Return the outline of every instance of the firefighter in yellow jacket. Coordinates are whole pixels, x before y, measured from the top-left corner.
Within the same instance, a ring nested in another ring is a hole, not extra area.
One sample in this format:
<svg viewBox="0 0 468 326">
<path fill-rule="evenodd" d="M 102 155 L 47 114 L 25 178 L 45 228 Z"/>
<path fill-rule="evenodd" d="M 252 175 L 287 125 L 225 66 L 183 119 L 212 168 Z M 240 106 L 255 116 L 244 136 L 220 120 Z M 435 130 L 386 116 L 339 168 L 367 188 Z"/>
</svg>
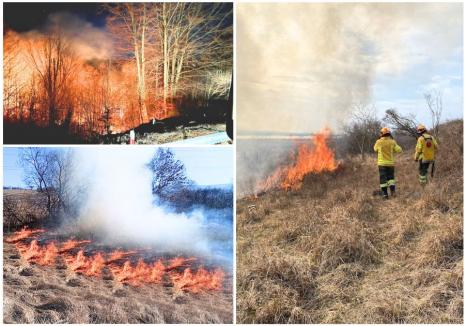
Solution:
<svg viewBox="0 0 468 326">
<path fill-rule="evenodd" d="M 414 158 L 415 161 L 419 162 L 419 181 L 422 186 L 425 186 L 427 182 L 427 175 L 430 165 L 435 163 L 435 156 L 438 146 L 436 139 L 428 133 L 424 125 L 418 125 L 417 130 L 419 137 L 416 146 Z"/>
<path fill-rule="evenodd" d="M 388 199 L 388 188 L 390 188 L 391 195 L 395 197 L 396 191 L 396 185 L 394 173 L 395 161 L 394 154 L 402 151 L 401 147 L 398 145 L 391 135 L 390 129 L 385 127 L 380 130 L 380 138 L 376 142 L 374 146 L 374 151 L 378 153 L 378 164 L 380 179 L 380 188 L 384 199 Z"/>
</svg>

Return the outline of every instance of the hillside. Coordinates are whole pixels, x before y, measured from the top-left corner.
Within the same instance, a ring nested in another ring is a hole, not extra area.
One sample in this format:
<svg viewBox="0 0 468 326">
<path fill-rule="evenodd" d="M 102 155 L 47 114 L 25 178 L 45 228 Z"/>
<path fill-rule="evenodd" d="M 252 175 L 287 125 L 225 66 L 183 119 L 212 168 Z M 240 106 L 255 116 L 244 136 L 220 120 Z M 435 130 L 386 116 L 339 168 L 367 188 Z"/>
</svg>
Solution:
<svg viewBox="0 0 468 326">
<path fill-rule="evenodd" d="M 237 199 L 237 323 L 463 323 L 463 121 L 453 121 L 441 127 L 440 148 L 434 177 L 424 190 L 419 186 L 417 164 L 412 160 L 413 150 L 406 151 L 398 157 L 396 172 L 398 197 L 387 201 L 373 195 L 379 184 L 375 156 L 369 156 L 363 161 L 357 158 L 345 159 L 334 173 L 307 176 L 301 189 L 294 191 L 275 190 L 253 197 Z"/>
</svg>

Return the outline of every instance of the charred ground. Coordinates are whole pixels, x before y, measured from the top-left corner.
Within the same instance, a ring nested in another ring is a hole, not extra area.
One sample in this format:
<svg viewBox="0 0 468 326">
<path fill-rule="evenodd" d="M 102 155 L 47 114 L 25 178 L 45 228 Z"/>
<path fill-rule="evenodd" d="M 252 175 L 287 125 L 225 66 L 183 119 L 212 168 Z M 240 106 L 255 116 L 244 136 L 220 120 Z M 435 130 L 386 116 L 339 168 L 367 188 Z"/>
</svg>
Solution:
<svg viewBox="0 0 468 326">
<path fill-rule="evenodd" d="M 307 176 L 300 191 L 273 190 L 255 197 L 247 197 L 237 200 L 237 322 L 242 323 L 463 323 L 463 122 L 453 121 L 441 127 L 440 146 L 435 177 L 423 191 L 417 182 L 417 165 L 412 159 L 412 148 L 399 156 L 396 168 L 398 197 L 386 202 L 372 195 L 379 186 L 375 157 L 347 158 L 334 173 Z"/>
</svg>

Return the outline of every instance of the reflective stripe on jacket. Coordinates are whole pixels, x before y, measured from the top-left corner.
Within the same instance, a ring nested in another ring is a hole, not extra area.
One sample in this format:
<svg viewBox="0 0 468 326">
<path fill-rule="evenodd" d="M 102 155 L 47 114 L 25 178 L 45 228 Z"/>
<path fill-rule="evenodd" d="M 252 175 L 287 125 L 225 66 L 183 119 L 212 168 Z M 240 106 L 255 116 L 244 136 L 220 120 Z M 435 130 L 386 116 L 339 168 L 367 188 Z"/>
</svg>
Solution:
<svg viewBox="0 0 468 326">
<path fill-rule="evenodd" d="M 435 160 L 435 154 L 437 150 L 438 146 L 436 139 L 432 136 L 426 133 L 419 137 L 416 146 L 414 160 L 421 160 L 424 162 L 431 162 Z"/>
<path fill-rule="evenodd" d="M 399 153 L 402 151 L 401 147 L 397 144 L 395 140 L 388 136 L 383 136 L 377 140 L 374 146 L 374 151 L 378 153 L 378 166 L 394 166 L 395 162 L 394 153 Z"/>
</svg>

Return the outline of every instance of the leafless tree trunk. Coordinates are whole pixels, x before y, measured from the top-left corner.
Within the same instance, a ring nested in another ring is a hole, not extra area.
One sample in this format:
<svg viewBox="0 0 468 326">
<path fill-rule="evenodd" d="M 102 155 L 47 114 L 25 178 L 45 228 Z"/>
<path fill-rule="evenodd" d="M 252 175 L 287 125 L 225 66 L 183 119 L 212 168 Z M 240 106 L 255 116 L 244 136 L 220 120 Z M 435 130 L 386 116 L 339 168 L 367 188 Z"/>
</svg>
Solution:
<svg viewBox="0 0 468 326">
<path fill-rule="evenodd" d="M 45 94 L 45 99 L 47 104 L 48 118 L 48 125 L 52 126 L 57 124 L 59 117 L 58 111 L 66 108 L 62 101 L 65 97 L 70 77 L 73 71 L 75 64 L 69 45 L 58 30 L 53 33 L 44 38 L 41 49 L 36 49 L 31 45 L 29 49 L 30 58 L 40 78 Z"/>
<path fill-rule="evenodd" d="M 25 183 L 31 188 L 36 190 L 45 196 L 46 200 L 46 208 L 49 216 L 54 216 L 58 214 L 60 210 L 68 212 L 70 208 L 72 188 L 71 187 L 71 174 L 72 164 L 70 152 L 62 152 L 51 150 L 44 148 L 32 147 L 34 148 L 25 148 L 21 150 L 20 161 L 25 173 Z"/>
<path fill-rule="evenodd" d="M 147 3 L 120 3 L 118 4 L 106 4 L 105 8 L 110 12 L 109 23 L 111 30 L 124 42 L 122 43 L 131 45 L 128 50 L 132 49 L 131 51 L 134 57 L 137 74 L 137 92 L 140 111 L 140 122 L 145 122 L 149 119 L 146 106 L 146 57 L 145 57 L 147 41 L 147 33 L 149 18 L 149 11 L 147 7 L 151 5 Z"/>
<path fill-rule="evenodd" d="M 375 107 L 363 103 L 359 103 L 354 105 L 350 123 L 345 128 L 345 135 L 348 146 L 348 150 L 352 153 L 356 153 L 360 155 L 361 159 L 364 159 L 366 153 L 372 152 L 373 148 L 372 148 L 375 141 L 378 137 L 381 126 L 381 122 L 377 117 Z"/>
<path fill-rule="evenodd" d="M 429 110 L 431 114 L 432 126 L 432 132 L 437 139 L 438 138 L 440 121 L 443 109 L 442 94 L 440 90 L 434 90 L 430 92 L 425 94 L 424 95 L 425 99 Z"/>
<path fill-rule="evenodd" d="M 232 13 L 232 9 L 227 9 L 226 4 L 178 3 L 162 3 L 160 8 L 156 5 L 153 9 L 154 13 L 150 30 L 158 36 L 152 38 L 160 48 L 161 58 L 157 58 L 152 62 L 157 68 L 161 65 L 162 69 L 155 68 L 154 71 L 162 70 L 163 102 L 167 103 L 170 98 L 177 97 L 181 92 L 186 91 L 187 85 L 196 86 L 193 79 L 204 78 L 206 74 L 217 70 L 232 71 L 232 25 L 226 22 Z"/>
</svg>

